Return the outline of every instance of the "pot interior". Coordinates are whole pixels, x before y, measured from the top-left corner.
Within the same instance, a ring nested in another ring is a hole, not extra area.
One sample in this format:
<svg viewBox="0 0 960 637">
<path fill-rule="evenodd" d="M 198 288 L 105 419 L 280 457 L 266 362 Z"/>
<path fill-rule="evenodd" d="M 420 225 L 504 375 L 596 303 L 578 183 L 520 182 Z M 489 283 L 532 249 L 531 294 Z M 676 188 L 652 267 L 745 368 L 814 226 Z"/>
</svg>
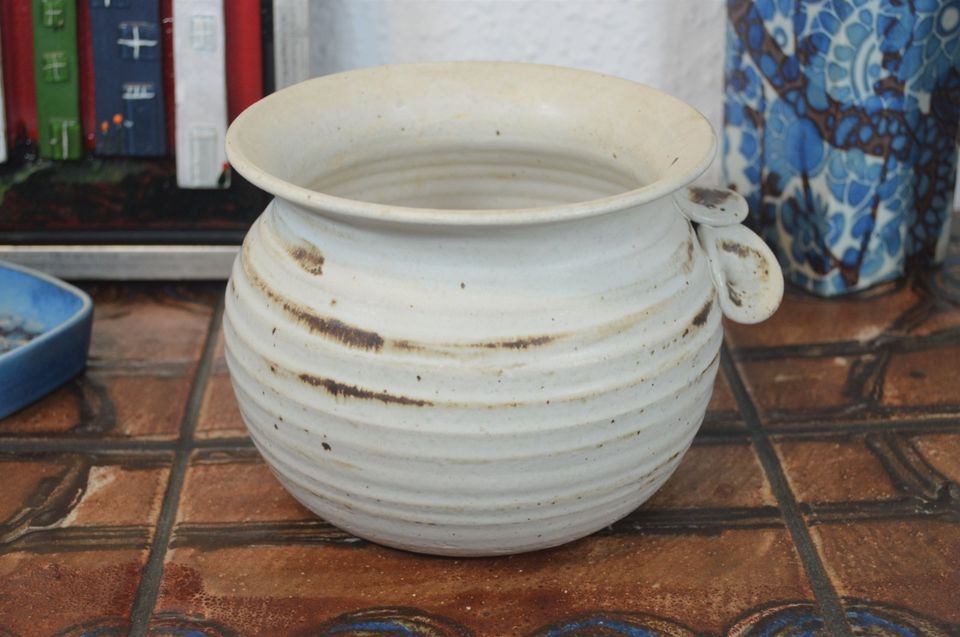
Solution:
<svg viewBox="0 0 960 637">
<path fill-rule="evenodd" d="M 470 144 L 441 146 L 390 144 L 381 150 L 357 155 L 349 164 L 319 175 L 305 186 L 311 190 L 347 199 L 391 206 L 454 210 L 504 210 L 554 206 L 594 200 L 619 194 L 642 186 L 641 180 L 629 170 L 617 164 L 615 159 L 593 156 L 584 149 L 565 148 L 521 142 L 484 144 L 477 140 Z"/>
<path fill-rule="evenodd" d="M 566 211 L 575 216 L 608 207 L 624 207 L 662 196 L 693 180 L 711 162 L 715 147 L 713 132 L 704 118 L 684 102 L 640 84 L 588 72 L 547 66 L 501 63 L 441 63 L 378 67 L 317 78 L 277 92 L 249 108 L 232 124 L 227 141 L 228 155 L 235 168 L 249 180 L 268 191 L 309 208 L 361 216 L 406 215 L 413 219 L 423 210 L 463 215 L 463 211 L 502 213 L 537 210 L 556 215 Z"/>
</svg>

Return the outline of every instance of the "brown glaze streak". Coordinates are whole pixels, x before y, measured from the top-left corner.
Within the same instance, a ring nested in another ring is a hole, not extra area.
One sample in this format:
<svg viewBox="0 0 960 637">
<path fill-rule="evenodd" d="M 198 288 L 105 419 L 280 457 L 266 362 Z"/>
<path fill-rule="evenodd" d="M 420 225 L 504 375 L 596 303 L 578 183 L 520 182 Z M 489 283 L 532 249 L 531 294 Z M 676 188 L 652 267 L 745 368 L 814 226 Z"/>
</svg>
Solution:
<svg viewBox="0 0 960 637">
<path fill-rule="evenodd" d="M 747 246 L 735 241 L 725 240 L 720 242 L 720 248 L 726 252 L 733 254 L 741 258 L 747 258 L 751 256 L 761 262 L 764 261 L 763 256 L 755 249 Z"/>
<path fill-rule="evenodd" d="M 713 303 L 713 298 L 707 301 L 701 309 L 693 319 L 691 324 L 695 327 L 702 327 L 706 322 L 712 309 Z"/>
<path fill-rule="evenodd" d="M 304 247 L 296 247 L 288 253 L 305 271 L 318 276 L 323 274 L 323 266 L 325 262 L 324 256 L 318 251 Z"/>
<path fill-rule="evenodd" d="M 545 336 L 529 337 L 508 341 L 461 344 L 452 344 L 444 347 L 457 348 L 512 349 L 526 349 L 530 347 L 542 346 L 553 341 L 557 337 L 544 335 Z M 410 351 L 422 351 L 427 349 L 427 347 L 408 340 L 397 340 L 390 343 L 398 349 Z"/>
<path fill-rule="evenodd" d="M 253 286 L 258 288 L 272 300 L 280 305 L 289 315 L 302 324 L 306 325 L 311 332 L 323 334 L 348 346 L 367 350 L 380 351 L 383 347 L 385 339 L 375 332 L 354 327 L 336 319 L 316 315 L 282 297 L 271 290 L 249 265 L 245 245 L 241 261 L 245 273 Z"/>
<path fill-rule="evenodd" d="M 397 404 L 423 407 L 433 405 L 429 401 L 394 395 L 384 392 L 378 393 L 370 390 L 324 378 L 317 377 L 309 374 L 299 374 L 299 380 L 314 387 L 322 387 L 335 397 L 347 397 L 368 400 L 376 400 L 388 404 Z"/>
<path fill-rule="evenodd" d="M 718 209 L 725 210 L 720 206 L 731 199 L 731 194 L 728 190 L 700 187 L 688 187 L 689 198 L 693 203 L 704 206 L 709 209 Z"/>
<path fill-rule="evenodd" d="M 511 349 L 526 349 L 529 347 L 534 347 L 544 345 L 554 340 L 555 337 L 543 335 L 545 336 L 530 337 L 509 341 L 485 343 L 472 346 L 493 349 L 508 348 Z"/>
<path fill-rule="evenodd" d="M 378 351 L 382 349 L 385 340 L 377 333 L 356 328 L 336 319 L 320 317 L 287 302 L 283 302 L 282 306 L 289 314 L 308 327 L 312 331 L 324 334 L 348 346 L 362 349 Z"/>
<path fill-rule="evenodd" d="M 742 306 L 743 302 L 740 294 L 735 288 L 732 283 L 728 282 L 726 283 L 727 293 L 729 298 L 732 303 L 738 307 Z"/>
</svg>

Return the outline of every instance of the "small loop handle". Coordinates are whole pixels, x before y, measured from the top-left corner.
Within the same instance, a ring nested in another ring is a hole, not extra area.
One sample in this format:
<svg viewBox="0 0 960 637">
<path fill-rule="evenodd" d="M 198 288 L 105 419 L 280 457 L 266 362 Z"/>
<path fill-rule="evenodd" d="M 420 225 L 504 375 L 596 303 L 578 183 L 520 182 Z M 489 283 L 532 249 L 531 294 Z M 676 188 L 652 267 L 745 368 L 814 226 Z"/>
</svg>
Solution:
<svg viewBox="0 0 960 637">
<path fill-rule="evenodd" d="M 700 225 L 697 230 L 699 241 L 707 256 L 719 299 L 719 303 L 724 315 L 735 322 L 749 324 L 760 322 L 770 317 L 780 305 L 784 290 L 784 282 L 780 266 L 771 250 L 761 238 L 743 225 L 738 224 L 719 227 Z"/>
</svg>

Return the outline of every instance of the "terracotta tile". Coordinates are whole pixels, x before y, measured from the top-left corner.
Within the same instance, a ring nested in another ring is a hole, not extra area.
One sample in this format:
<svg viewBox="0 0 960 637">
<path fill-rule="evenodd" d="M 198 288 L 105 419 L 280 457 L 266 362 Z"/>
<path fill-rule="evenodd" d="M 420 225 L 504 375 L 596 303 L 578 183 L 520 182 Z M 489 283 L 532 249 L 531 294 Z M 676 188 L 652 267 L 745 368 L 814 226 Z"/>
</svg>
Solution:
<svg viewBox="0 0 960 637">
<path fill-rule="evenodd" d="M 930 465 L 954 483 L 960 484 L 960 433 L 945 433 L 943 434 L 934 434 L 917 437 L 914 441 L 916 447 Z"/>
<path fill-rule="evenodd" d="M 135 436 L 165 437 L 177 437 L 190 391 L 191 377 L 169 378 L 122 377 L 113 378 L 110 387 L 117 424 L 121 430 Z"/>
<path fill-rule="evenodd" d="M 904 494 L 895 484 L 879 457 L 868 448 L 862 436 L 854 440 L 831 441 L 793 441 L 775 440 L 774 445 L 792 492 L 800 503 L 822 503 L 891 500 L 901 499 Z"/>
<path fill-rule="evenodd" d="M 52 482 L 57 480 L 64 472 L 65 468 L 61 464 L 24 461 L 13 460 L 0 464 L 0 474 L 3 478 L 3 489 L 0 489 L 0 524 L 9 523 L 17 514 L 23 510 L 24 505 L 37 490 L 44 481 Z"/>
<path fill-rule="evenodd" d="M 107 437 L 112 438 L 135 437 L 170 439 L 178 437 L 195 366 L 168 365 L 162 375 L 155 375 L 125 372 L 117 369 L 89 369 L 85 374 L 40 400 L 0 421 L 0 436 L 43 436 L 53 434 L 80 437 Z"/>
<path fill-rule="evenodd" d="M 847 524 L 818 525 L 811 528 L 812 536 L 821 554 L 828 573 L 838 593 L 850 603 L 854 600 L 869 600 L 908 609 L 947 622 L 960 623 L 960 607 L 957 603 L 957 592 L 960 588 L 960 568 L 957 564 L 957 557 L 960 553 L 960 529 L 955 523 L 932 519 L 890 519 Z"/>
<path fill-rule="evenodd" d="M 722 369 L 717 375 L 712 396 L 707 410 L 701 430 L 706 433 L 741 431 L 745 433 L 746 429 L 728 381 Z"/>
<path fill-rule="evenodd" d="M 64 520 L 62 525 L 81 526 L 108 526 L 153 524 L 159 515 L 168 474 L 168 467 L 143 468 L 142 463 L 134 462 L 127 466 L 119 465 L 91 466 L 87 475 L 85 492 Z"/>
<path fill-rule="evenodd" d="M 18 458 L 2 457 L 0 466 L 0 564 L 0 628 L 18 635 L 51 635 L 78 625 L 123 627 L 127 624 L 166 486 L 170 457 L 162 454 L 134 455 L 35 454 Z"/>
<path fill-rule="evenodd" d="M 695 445 L 689 449 L 676 471 L 667 482 L 641 509 L 665 509 L 707 507 L 711 508 L 776 506 L 776 502 L 752 445 L 748 441 L 728 444 Z"/>
<path fill-rule="evenodd" d="M 0 436 L 7 434 L 37 434 L 67 432 L 81 425 L 81 412 L 84 402 L 83 393 L 88 384 L 86 374 L 70 382 L 43 398 L 0 420 Z"/>
<path fill-rule="evenodd" d="M 811 415 L 831 414 L 848 417 L 864 410 L 864 400 L 847 390 L 848 380 L 854 370 L 863 366 L 863 359 L 850 357 L 836 357 L 825 359 L 792 358 L 760 361 L 736 362 L 742 378 L 763 421 L 767 422 L 785 420 L 810 420 Z"/>
<path fill-rule="evenodd" d="M 246 635 L 287 635 L 318 626 L 343 613 L 378 607 L 406 606 L 459 623 L 483 635 L 521 634 L 578 612 L 613 609 L 651 613 L 705 629 L 717 629 L 763 599 L 809 600 L 810 593 L 785 528 L 723 529 L 714 532 L 598 535 L 557 549 L 513 557 L 463 560 L 436 558 L 387 549 L 324 529 L 321 521 L 287 495 L 254 450 L 221 452 L 202 450 L 193 454 L 186 476 L 156 613 L 171 625 L 190 626 L 189 617 L 203 617 L 212 624 Z M 774 502 L 749 443 L 694 446 L 654 505 L 682 509 L 703 506 L 722 513 L 726 507 L 769 507 Z"/>
<path fill-rule="evenodd" d="M 933 348 L 904 353 L 877 352 L 857 355 L 819 358 L 786 358 L 766 360 L 737 360 L 737 365 L 764 424 L 791 423 L 818 424 L 820 420 L 911 419 L 960 415 L 960 394 L 956 387 L 956 378 L 960 377 L 960 345 Z"/>
<path fill-rule="evenodd" d="M 248 434 L 242 419 L 233 389 L 228 374 L 224 371 L 218 370 L 209 377 L 200 410 L 196 434 L 197 438 L 246 438 Z"/>
<path fill-rule="evenodd" d="M 225 368 L 225 352 L 224 354 L 225 343 L 223 329 L 218 330 L 213 354 L 215 363 Z"/>
<path fill-rule="evenodd" d="M 787 532 L 783 529 L 728 530 L 715 535 L 597 536 L 556 549 L 512 557 L 460 560 L 428 557 L 367 545 L 244 547 L 200 550 L 185 546 L 169 551 L 156 612 L 171 616 L 199 616 L 244 635 L 290 635 L 308 631 L 341 614 L 379 607 L 406 607 L 401 613 L 448 621 L 475 631 L 477 636 L 525 634 L 566 617 L 586 612 L 627 610 L 654 615 L 701 631 L 720 632 L 723 627 L 750 608 L 776 600 L 811 600 L 811 594 Z"/>
<path fill-rule="evenodd" d="M 712 396 L 709 404 L 707 408 L 708 412 L 738 412 L 738 407 L 736 401 L 725 374 L 721 370 L 717 375 Z"/>
<path fill-rule="evenodd" d="M 957 383 L 960 378 L 960 333 L 958 333 L 955 345 L 932 348 L 892 356 L 886 371 L 883 388 L 883 404 L 898 407 L 909 407 L 928 406 L 945 407 L 955 413 L 960 413 L 960 388 Z"/>
<path fill-rule="evenodd" d="M 285 491 L 255 450 L 227 454 L 203 451 L 194 453 L 186 474 L 177 517 L 178 523 L 229 523 L 261 521 L 315 520 L 316 516 L 298 503 Z"/>
<path fill-rule="evenodd" d="M 920 294 L 911 286 L 901 282 L 884 284 L 860 294 L 837 299 L 820 298 L 789 288 L 779 309 L 771 318 L 757 325 L 742 325 L 726 321 L 726 334 L 734 349 L 848 341 L 865 342 L 881 334 L 895 324 L 898 318 L 922 300 Z"/>
<path fill-rule="evenodd" d="M 36 546 L 58 547 L 57 541 L 67 548 L 72 546 L 68 532 L 81 527 L 91 529 L 92 537 L 84 537 L 83 542 L 98 542 L 97 533 L 105 527 L 127 527 L 120 536 L 121 540 L 143 544 L 152 536 L 152 526 L 158 514 L 166 483 L 170 458 L 168 454 L 110 454 L 94 455 L 67 453 L 51 453 L 20 456 L 0 456 L 0 483 L 5 484 L 0 496 L 0 526 L 6 527 L 0 538 L 0 553 Z M 110 534 L 105 534 L 103 540 L 110 540 Z M 66 531 L 67 538 L 60 537 Z"/>
<path fill-rule="evenodd" d="M 92 550 L 72 553 L 32 553 L 16 552 L 0 556 L 0 629 L 16 635 L 52 635 L 74 630 L 82 625 L 91 629 L 78 634 L 99 634 L 94 630 L 104 626 L 117 628 L 121 631 L 107 634 L 125 634 L 146 555 L 144 550 Z"/>
<path fill-rule="evenodd" d="M 214 306 L 222 293 L 221 286 L 185 285 L 181 286 L 165 285 L 105 285 L 88 287 L 94 302 L 94 323 L 90 354 L 91 360 L 118 362 L 195 361 L 199 356 L 206 336 Z"/>
</svg>

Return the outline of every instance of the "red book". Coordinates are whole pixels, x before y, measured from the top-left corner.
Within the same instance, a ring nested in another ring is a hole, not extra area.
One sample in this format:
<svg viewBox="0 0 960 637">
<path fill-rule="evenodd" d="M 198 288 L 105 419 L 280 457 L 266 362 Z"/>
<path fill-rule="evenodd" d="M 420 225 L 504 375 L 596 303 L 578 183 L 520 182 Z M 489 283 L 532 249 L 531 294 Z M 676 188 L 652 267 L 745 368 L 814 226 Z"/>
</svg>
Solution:
<svg viewBox="0 0 960 637">
<path fill-rule="evenodd" d="M 224 15 L 226 35 L 225 42 L 227 88 L 228 119 L 231 121 L 248 106 L 263 97 L 262 58 L 260 0 L 232 0 L 224 4 Z"/>
<path fill-rule="evenodd" d="M 92 32 L 89 9 L 89 2 L 85 0 L 77 0 L 77 35 L 79 78 L 79 104 L 81 125 L 84 147 L 90 151 L 96 147 L 96 101 L 94 67 L 92 44 Z"/>
<path fill-rule="evenodd" d="M 32 6 L 30 2 L 0 0 L 0 24 L 2 24 L 2 52 L 4 95 L 6 117 L 8 148 L 13 149 L 18 135 L 24 133 L 36 143 L 37 137 L 37 118 L 33 43 Z"/>
<path fill-rule="evenodd" d="M 159 9 L 162 27 L 163 86 L 165 99 L 165 117 L 167 125 L 167 148 L 170 153 L 175 152 L 176 127 L 175 108 L 174 46 L 173 35 L 174 28 L 172 6 L 172 0 L 160 0 Z M 230 4 L 229 0 L 226 4 Z"/>
</svg>

